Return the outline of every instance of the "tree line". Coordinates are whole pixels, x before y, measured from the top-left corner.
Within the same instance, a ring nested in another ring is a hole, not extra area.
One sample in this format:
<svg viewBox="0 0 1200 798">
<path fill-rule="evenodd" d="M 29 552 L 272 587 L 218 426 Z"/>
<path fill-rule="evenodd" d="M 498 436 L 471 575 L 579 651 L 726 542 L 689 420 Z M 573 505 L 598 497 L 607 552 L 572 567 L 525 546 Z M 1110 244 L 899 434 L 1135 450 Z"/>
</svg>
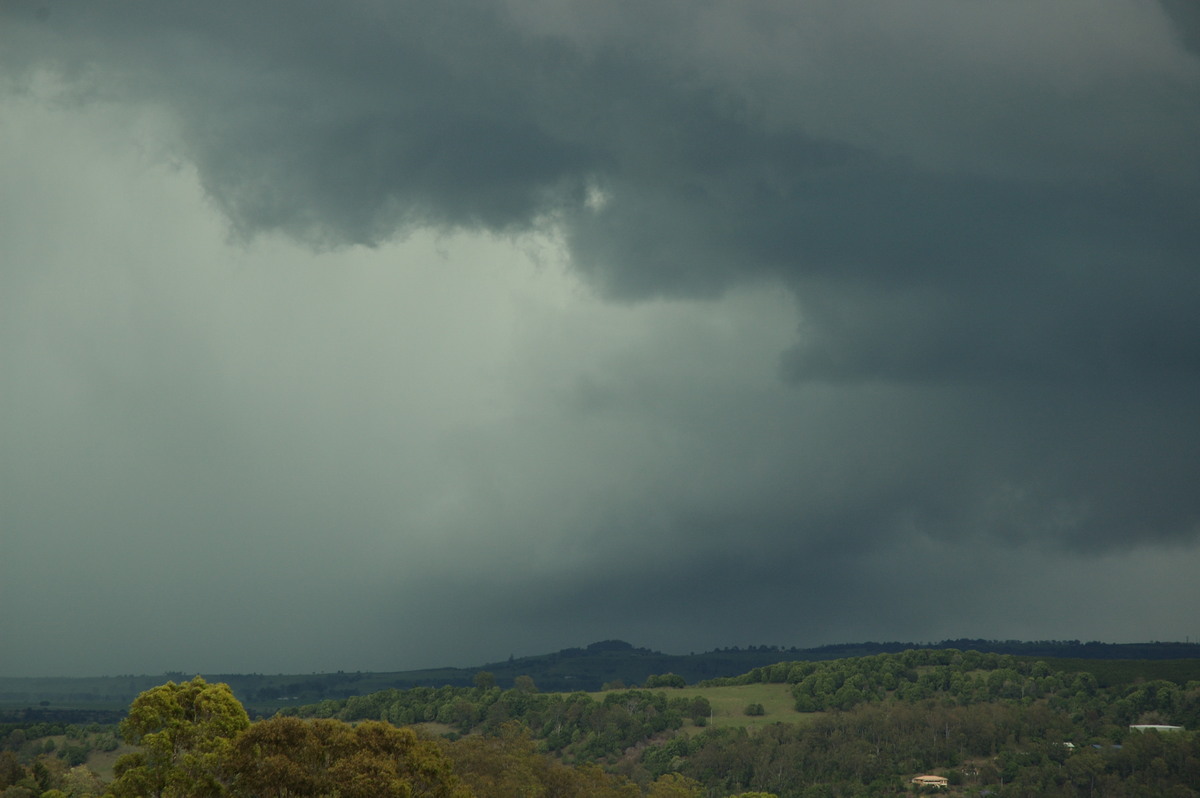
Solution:
<svg viewBox="0 0 1200 798">
<path fill-rule="evenodd" d="M 379 720 L 402 726 L 418 723 L 437 723 L 452 727 L 454 736 L 474 732 L 494 736 L 506 723 L 515 722 L 526 728 L 543 753 L 553 753 L 568 762 L 595 762 L 618 757 L 626 750 L 651 738 L 680 729 L 686 722 L 703 725 L 713 709 L 704 697 L 667 696 L 666 692 L 634 689 L 611 691 L 598 699 L 586 693 L 540 693 L 529 677 L 518 678 L 515 687 L 504 690 L 492 683 L 487 672 L 481 672 L 474 687 L 417 688 L 406 690 L 387 690 L 339 701 L 331 700 L 305 707 L 284 709 L 280 714 L 285 716 L 338 719 L 347 722 Z M 671 674 L 650 677 L 649 683 L 682 686 L 682 679 Z"/>
<path fill-rule="evenodd" d="M 82 765 L 71 766 L 54 751 L 37 750 L 24 730 L 11 730 L 24 759 L 11 750 L 0 754 L 0 798 L 88 798 L 92 796 L 385 796 L 594 796 L 716 798 L 733 795 L 773 795 L 782 798 L 854 798 L 918 793 L 911 777 L 927 772 L 948 778 L 950 795 L 990 793 L 994 796 L 1200 798 L 1200 739 L 1194 731 L 1137 732 L 1131 723 L 1169 724 L 1195 729 L 1200 722 L 1200 681 L 1134 680 L 1103 687 L 1091 673 L 1062 671 L 1042 661 L 971 651 L 916 650 L 825 662 L 781 662 L 705 685 L 789 684 L 796 711 L 783 722 L 755 730 L 704 727 L 711 708 L 706 698 L 673 689 L 622 689 L 595 696 L 584 693 L 541 693 L 528 675 L 503 690 L 489 673 L 477 673 L 474 686 L 387 690 L 337 701 L 325 701 L 253 722 L 227 686 L 196 679 L 146 690 L 134 703 L 119 732 L 137 750 L 119 759 L 111 782 L 104 786 Z M 681 679 L 666 673 L 646 681 L 664 688 L 677 686 Z M 441 724 L 436 737 L 412 727 L 416 724 Z"/>
<path fill-rule="evenodd" d="M 705 681 L 708 686 L 760 683 L 790 683 L 797 712 L 851 709 L 863 704 L 888 700 L 912 703 L 931 699 L 963 706 L 995 702 L 1043 702 L 1051 708 L 1075 715 L 1091 714 L 1117 727 L 1138 723 L 1173 723 L 1194 728 L 1200 727 L 1200 680 L 1181 684 L 1161 679 L 1138 680 L 1102 688 L 1094 675 L 1085 671 L 1072 673 L 1056 670 L 1044 661 L 1024 659 L 1011 655 L 952 650 L 911 650 L 906 652 L 821 662 L 783 662 L 750 671 L 738 677 Z"/>
<path fill-rule="evenodd" d="M 424 736 L 413 729 L 375 720 L 353 724 L 331 718 L 305 719 L 281 715 L 253 723 L 228 686 L 197 677 L 186 683 L 169 682 L 139 695 L 119 729 L 123 739 L 138 749 L 117 759 L 112 782 L 103 786 L 96 778 L 76 778 L 78 771 L 54 773 L 43 757 L 24 768 L 12 756 L 0 758 L 0 793 L 6 798 L 224 798 L 280 798 L 302 796 L 332 798 L 502 798 L 522 796 L 556 796 L 570 798 L 700 798 L 701 784 L 676 772 L 663 775 L 643 785 L 592 764 L 572 766 L 540 753 L 524 725 L 504 722 L 493 734 L 468 736 L 454 741 Z"/>
</svg>

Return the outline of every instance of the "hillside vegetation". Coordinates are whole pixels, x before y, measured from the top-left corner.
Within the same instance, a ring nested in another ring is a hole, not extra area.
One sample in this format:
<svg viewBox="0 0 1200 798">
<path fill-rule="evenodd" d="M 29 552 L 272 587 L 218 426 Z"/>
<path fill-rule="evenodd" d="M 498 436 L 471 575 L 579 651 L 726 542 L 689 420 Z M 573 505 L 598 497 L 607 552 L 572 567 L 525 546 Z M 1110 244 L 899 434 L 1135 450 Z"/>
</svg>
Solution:
<svg viewBox="0 0 1200 798">
<path fill-rule="evenodd" d="M 737 675 L 783 661 L 828 661 L 924 649 L 956 649 L 1043 659 L 1062 670 L 1093 672 L 1103 687 L 1136 678 L 1164 679 L 1180 683 L 1199 678 L 1200 644 L 1180 643 L 1109 644 L 1072 641 L 1034 641 L 957 640 L 923 645 L 899 642 L 842 644 L 802 649 L 762 645 L 677 655 L 663 653 L 612 640 L 535 656 L 517 657 L 469 668 L 450 667 L 396 672 L 346 672 L 302 674 L 257 674 L 203 673 L 207 680 L 228 684 L 241 702 L 254 714 L 268 715 L 283 707 L 294 707 L 330 699 L 344 699 L 388 689 L 453 686 L 470 688 L 478 671 L 493 673 L 497 686 L 512 687 L 519 676 L 531 676 L 543 691 L 597 691 L 606 685 L 642 686 L 651 674 L 676 673 L 688 683 Z M 157 675 L 73 678 L 41 677 L 0 677 L 0 719 L 73 723 L 118 722 L 136 696 L 160 683 L 190 679 L 195 673 L 171 672 Z"/>
<path fill-rule="evenodd" d="M 1130 733 L 1131 723 L 1200 726 L 1200 681 L 1178 682 L 1137 677 L 1127 665 L 1127 679 L 1106 687 L 1090 672 L 1057 670 L 1044 661 L 974 651 L 916 650 L 822 662 L 781 662 L 734 677 L 707 681 L 697 688 L 610 691 L 599 694 L 534 692 L 531 679 L 521 690 L 493 686 L 387 691 L 293 710 L 297 716 L 337 718 L 346 721 L 380 719 L 402 724 L 425 720 L 448 724 L 454 736 L 472 733 L 491 735 L 508 722 L 521 722 L 542 751 L 572 763 L 599 762 L 643 784 L 673 772 L 697 780 L 716 796 L 749 789 L 801 796 L 808 787 L 834 795 L 878 795 L 902 793 L 910 776 L 929 769 L 945 773 L 957 785 L 1013 795 L 1141 794 L 1166 796 L 1167 792 L 1118 792 L 1118 785 L 1155 781 L 1154 791 L 1169 785 L 1180 796 L 1200 783 L 1200 758 L 1193 733 Z M 736 690 L 746 690 L 743 718 L 735 718 Z M 744 714 L 758 703 L 765 713 Z M 1086 770 L 1088 792 L 1079 793 Z M 1016 783 L 1035 793 L 1014 792 Z M 1091 792 L 1102 781 L 1107 792 Z"/>
<path fill-rule="evenodd" d="M 0 794 L 4 797 L 85 798 L 103 789 L 116 798 L 139 795 L 326 795 L 335 784 L 339 795 L 556 796 L 639 796 L 691 798 L 762 794 L 791 798 L 859 798 L 920 793 L 911 780 L 921 774 L 945 777 L 944 795 L 1200 798 L 1200 686 L 1195 661 L 1123 663 L 1097 673 L 1067 668 L 1076 664 L 976 651 L 921 649 L 824 661 L 786 660 L 690 685 L 677 673 L 650 674 L 648 688 L 542 693 L 533 677 L 521 674 L 505 687 L 489 672 L 474 673 L 472 685 L 389 689 L 287 709 L 274 718 L 252 722 L 225 685 L 208 685 L 201 679 L 151 689 L 138 698 L 120 731 L 134 751 L 116 762 L 113 782 L 102 788 L 86 764 L 71 766 L 25 728 L 0 729 Z M 171 714 L 205 694 L 206 714 Z M 1135 732 L 1131 724 L 1171 725 L 1183 730 Z M 361 785 L 359 794 L 344 787 L 348 780 Z M 1151 678 L 1169 670 L 1175 680 Z"/>
</svg>

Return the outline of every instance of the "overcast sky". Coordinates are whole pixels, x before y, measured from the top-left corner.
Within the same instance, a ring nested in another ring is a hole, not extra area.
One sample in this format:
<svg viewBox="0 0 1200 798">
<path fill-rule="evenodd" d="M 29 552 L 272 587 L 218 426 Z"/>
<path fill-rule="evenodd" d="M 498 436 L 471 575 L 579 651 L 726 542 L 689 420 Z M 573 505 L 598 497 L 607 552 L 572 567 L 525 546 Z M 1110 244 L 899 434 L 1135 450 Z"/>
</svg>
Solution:
<svg viewBox="0 0 1200 798">
<path fill-rule="evenodd" d="M 551 0 L 120 2 L 2 0 L 0 33 L 0 675 L 387 670 L 480 663 L 614 638 L 675 653 L 746 644 L 811 645 L 869 640 L 934 641 L 954 637 L 1137 641 L 1200 638 L 1200 17 L 1189 0 L 925 0 L 678 2 Z"/>
</svg>

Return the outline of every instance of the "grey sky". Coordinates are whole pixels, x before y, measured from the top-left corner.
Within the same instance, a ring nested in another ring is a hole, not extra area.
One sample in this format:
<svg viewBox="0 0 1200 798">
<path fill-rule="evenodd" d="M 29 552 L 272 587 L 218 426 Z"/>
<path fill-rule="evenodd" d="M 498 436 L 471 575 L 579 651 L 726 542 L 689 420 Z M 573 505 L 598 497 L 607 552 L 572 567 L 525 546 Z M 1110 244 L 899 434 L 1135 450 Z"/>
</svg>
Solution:
<svg viewBox="0 0 1200 798">
<path fill-rule="evenodd" d="M 1194 638 L 1200 595 L 1200 267 L 1200 19 L 1186 3 L 893 1 L 656 4 L 527 0 L 421 3 L 47 3 L 7 0 L 0 15 L 0 675 L 392 669 L 483 661 L 616 637 L 675 652 L 741 644 L 973 637 L 1137 640 Z"/>
</svg>

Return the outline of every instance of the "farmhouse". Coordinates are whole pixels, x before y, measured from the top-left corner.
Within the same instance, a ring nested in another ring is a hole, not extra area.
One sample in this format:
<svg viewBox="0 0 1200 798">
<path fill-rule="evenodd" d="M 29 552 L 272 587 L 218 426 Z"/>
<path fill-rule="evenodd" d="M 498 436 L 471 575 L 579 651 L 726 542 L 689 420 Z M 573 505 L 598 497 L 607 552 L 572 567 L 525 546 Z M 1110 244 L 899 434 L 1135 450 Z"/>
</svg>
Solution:
<svg viewBox="0 0 1200 798">
<path fill-rule="evenodd" d="M 949 785 L 948 778 L 934 775 L 918 775 L 912 779 L 912 783 L 919 786 L 926 786 L 942 788 L 947 788 Z"/>
</svg>

